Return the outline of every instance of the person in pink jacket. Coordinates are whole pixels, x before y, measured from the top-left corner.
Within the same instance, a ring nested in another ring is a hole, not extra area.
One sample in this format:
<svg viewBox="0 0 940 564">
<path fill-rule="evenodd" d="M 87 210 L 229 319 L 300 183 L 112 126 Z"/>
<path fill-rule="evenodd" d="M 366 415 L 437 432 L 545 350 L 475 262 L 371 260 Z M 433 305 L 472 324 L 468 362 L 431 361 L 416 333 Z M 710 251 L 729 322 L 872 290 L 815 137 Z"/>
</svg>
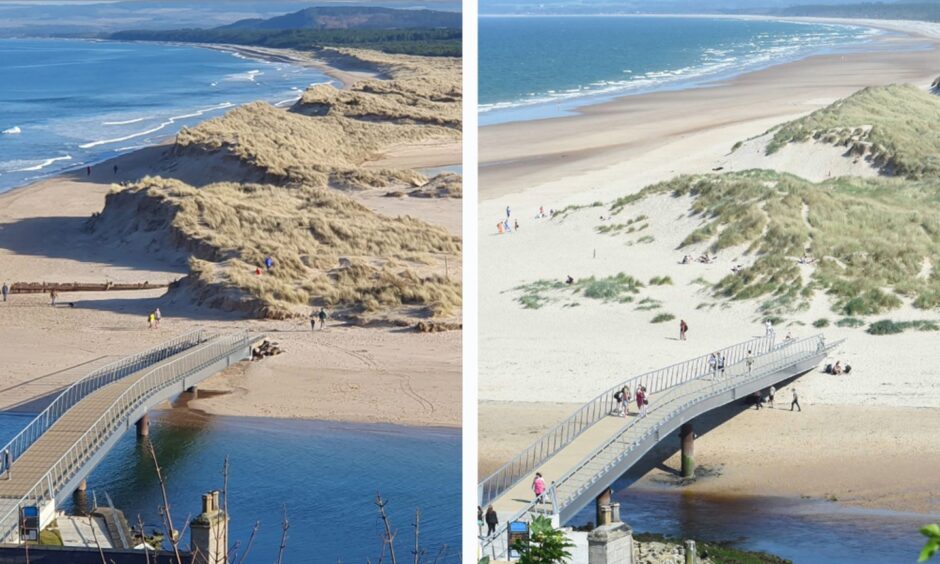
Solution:
<svg viewBox="0 0 940 564">
<path fill-rule="evenodd" d="M 545 482 L 541 474 L 537 472 L 534 479 L 532 484 L 532 488 L 536 496 L 536 502 L 541 504 L 544 500 L 544 494 L 546 489 Z"/>
</svg>

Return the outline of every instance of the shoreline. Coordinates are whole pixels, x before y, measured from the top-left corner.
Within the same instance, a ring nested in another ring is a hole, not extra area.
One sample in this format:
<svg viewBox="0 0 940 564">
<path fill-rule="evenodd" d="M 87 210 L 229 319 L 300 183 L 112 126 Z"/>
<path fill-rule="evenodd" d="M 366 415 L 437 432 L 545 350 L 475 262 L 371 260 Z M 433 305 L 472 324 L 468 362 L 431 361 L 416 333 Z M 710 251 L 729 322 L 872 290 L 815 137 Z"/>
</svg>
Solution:
<svg viewBox="0 0 940 564">
<path fill-rule="evenodd" d="M 838 54 L 879 51 L 876 47 L 891 37 L 879 37 L 875 36 L 859 42 L 836 46 L 820 47 L 812 52 L 788 56 L 739 69 L 710 73 L 673 82 L 667 82 L 635 90 L 625 89 L 619 92 L 592 92 L 579 96 L 511 105 L 518 102 L 495 102 L 495 104 L 511 104 L 504 107 L 497 107 L 479 114 L 481 121 L 487 121 L 480 128 L 532 121 L 547 120 L 578 116 L 583 109 L 621 100 L 627 97 L 658 94 L 713 87 L 749 74 L 784 65 L 794 64 L 814 57 Z M 620 14 L 611 17 L 630 18 L 647 18 L 720 19 L 736 21 L 763 21 L 810 25 L 837 25 L 842 27 L 875 30 L 910 36 L 914 34 L 902 26 L 879 26 L 857 23 L 853 20 L 818 18 L 782 18 L 759 16 L 725 16 L 669 14 Z M 519 115 L 515 117 L 500 118 L 504 114 Z M 494 116 L 495 120 L 487 120 L 486 116 Z M 940 31 L 931 38 L 940 38 Z M 560 16 L 530 16 L 535 18 Z M 586 15 L 572 17 L 596 17 Z M 524 18 L 529 16 L 506 16 Z"/>
<path fill-rule="evenodd" d="M 835 55 L 818 55 L 744 74 L 706 86 L 621 96 L 594 104 L 581 106 L 571 115 L 482 126 L 479 131 L 480 144 L 479 167 L 481 203 L 530 191 L 532 186 L 548 184 L 554 179 L 562 179 L 576 169 L 579 174 L 606 169 L 628 158 L 641 156 L 653 146 L 660 147 L 720 125 L 729 127 L 761 121 L 765 126 L 749 129 L 742 137 L 735 137 L 727 144 L 761 134 L 770 127 L 824 106 L 865 86 L 900 81 L 928 85 L 938 72 L 933 60 L 940 40 L 911 29 L 911 36 L 905 39 L 887 38 L 882 41 L 931 44 L 931 51 L 912 51 L 893 49 Z M 553 190 L 552 198 L 571 198 L 578 190 L 567 190 L 563 193 Z M 719 125 L 714 117 L 718 112 L 725 116 Z M 930 27 L 940 38 L 940 24 Z"/>
</svg>

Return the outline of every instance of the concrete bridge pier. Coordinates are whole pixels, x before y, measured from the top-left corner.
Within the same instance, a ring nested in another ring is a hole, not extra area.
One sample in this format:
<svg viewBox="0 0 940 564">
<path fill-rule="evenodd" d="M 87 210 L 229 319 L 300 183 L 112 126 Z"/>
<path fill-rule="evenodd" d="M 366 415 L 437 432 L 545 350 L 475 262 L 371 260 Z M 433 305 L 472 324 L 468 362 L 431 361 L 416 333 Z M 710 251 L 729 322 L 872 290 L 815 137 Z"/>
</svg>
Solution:
<svg viewBox="0 0 940 564">
<path fill-rule="evenodd" d="M 149 436 L 149 414 L 144 414 L 142 418 L 136 422 L 136 434 L 138 438 L 144 438 Z"/>
<path fill-rule="evenodd" d="M 609 522 L 611 508 L 610 510 L 612 495 L 612 489 L 607 487 L 596 499 L 596 515 L 595 526 L 599 526 L 607 521 Z"/>
<path fill-rule="evenodd" d="M 683 424 L 680 429 L 681 449 L 681 477 L 688 478 L 694 477 L 695 470 L 694 451 L 694 438 L 695 436 L 692 423 L 688 422 Z"/>
</svg>

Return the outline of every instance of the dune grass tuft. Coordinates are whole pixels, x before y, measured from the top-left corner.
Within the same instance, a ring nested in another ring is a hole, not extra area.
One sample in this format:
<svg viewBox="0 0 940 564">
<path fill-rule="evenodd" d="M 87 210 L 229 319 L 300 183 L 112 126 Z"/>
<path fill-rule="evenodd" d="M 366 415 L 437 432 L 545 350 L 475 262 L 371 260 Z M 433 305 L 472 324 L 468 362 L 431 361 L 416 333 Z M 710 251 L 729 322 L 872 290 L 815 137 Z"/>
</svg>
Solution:
<svg viewBox="0 0 940 564">
<path fill-rule="evenodd" d="M 660 323 L 670 321 L 675 319 L 674 315 L 670 313 L 658 313 L 651 321 L 651 323 Z"/>
<path fill-rule="evenodd" d="M 920 331 L 940 331 L 940 326 L 937 322 L 926 320 L 920 320 L 900 322 L 884 319 L 870 324 L 866 332 L 873 335 L 888 335 L 901 333 L 909 329 L 914 329 Z"/>
</svg>

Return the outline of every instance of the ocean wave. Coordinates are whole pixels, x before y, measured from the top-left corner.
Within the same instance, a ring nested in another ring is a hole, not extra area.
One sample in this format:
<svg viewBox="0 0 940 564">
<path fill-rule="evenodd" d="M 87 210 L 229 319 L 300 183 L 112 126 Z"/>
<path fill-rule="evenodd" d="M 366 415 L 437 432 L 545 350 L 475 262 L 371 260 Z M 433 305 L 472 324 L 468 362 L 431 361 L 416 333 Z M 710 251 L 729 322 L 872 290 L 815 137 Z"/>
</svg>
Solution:
<svg viewBox="0 0 940 564">
<path fill-rule="evenodd" d="M 15 134 L 20 134 L 22 131 L 20 127 L 16 126 L 13 127 L 2 131 L 2 134 L 12 135 Z"/>
<path fill-rule="evenodd" d="M 58 157 L 50 158 L 43 161 L 38 164 L 32 166 L 10 170 L 9 172 L 28 172 L 37 171 L 49 166 L 58 161 L 70 160 L 73 158 L 69 155 L 66 155 Z"/>
<path fill-rule="evenodd" d="M 722 45 L 702 50 L 699 63 L 679 68 L 648 71 L 642 74 L 634 74 L 628 70 L 623 70 L 622 74 L 631 75 L 618 80 L 596 80 L 585 85 L 528 93 L 519 99 L 479 104 L 479 110 L 481 114 L 497 110 L 505 110 L 551 103 L 561 103 L 588 97 L 632 94 L 699 82 L 750 71 L 780 62 L 797 59 L 823 50 L 846 46 L 871 39 L 872 35 L 877 35 L 884 32 L 862 28 L 849 30 L 841 26 L 834 26 L 840 33 L 815 33 L 763 38 L 761 43 L 746 41 Z"/>
<path fill-rule="evenodd" d="M 228 75 L 222 80 L 229 81 L 242 81 L 255 82 L 257 77 L 264 72 L 256 69 L 245 72 Z"/>
<path fill-rule="evenodd" d="M 139 117 L 141 118 L 128 119 L 130 120 L 116 121 L 102 122 L 102 125 L 110 126 L 125 125 L 142 122 L 143 121 L 151 118 L 147 117 Z"/>
<path fill-rule="evenodd" d="M 192 113 L 175 116 L 171 117 L 152 128 L 125 136 L 116 138 L 95 141 L 79 145 L 79 148 L 86 149 L 102 145 L 120 142 L 144 136 L 159 131 L 180 120 L 195 117 L 201 116 L 209 112 L 227 108 L 234 106 L 231 102 L 226 102 L 215 106 L 198 110 Z"/>
</svg>

